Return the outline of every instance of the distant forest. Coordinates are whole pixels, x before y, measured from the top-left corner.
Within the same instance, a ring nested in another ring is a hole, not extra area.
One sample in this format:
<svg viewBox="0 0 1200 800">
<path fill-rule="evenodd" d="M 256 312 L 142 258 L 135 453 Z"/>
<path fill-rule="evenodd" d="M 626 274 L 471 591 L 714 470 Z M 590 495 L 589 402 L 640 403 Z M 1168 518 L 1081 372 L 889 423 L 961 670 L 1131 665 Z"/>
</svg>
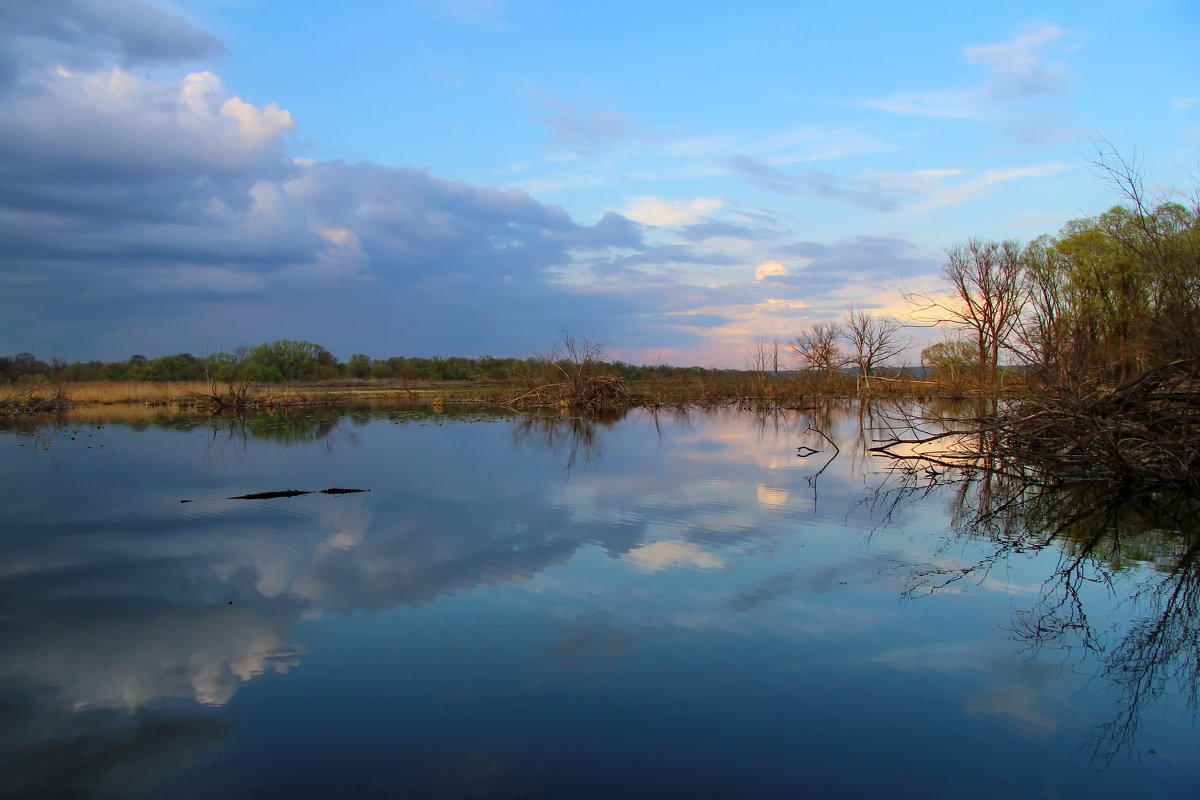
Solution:
<svg viewBox="0 0 1200 800">
<path fill-rule="evenodd" d="M 527 371 L 542 358 L 523 359 L 512 357 L 393 357 L 375 360 L 364 354 L 354 354 L 344 363 L 322 346 L 308 341 L 278 340 L 230 353 L 219 353 L 201 357 L 186 353 L 151 358 L 135 354 L 127 360 L 106 363 L 101 361 L 69 362 L 56 358 L 45 362 L 28 353 L 0 357 L 0 383 L 23 383 L 40 380 L 60 383 L 86 381 L 184 381 L 225 380 L 233 373 L 259 383 L 306 382 L 379 379 L 383 380 L 500 382 Z M 741 371 L 664 365 L 635 365 L 618 361 L 604 362 L 603 371 L 629 381 L 685 376 L 713 376 Z"/>
</svg>

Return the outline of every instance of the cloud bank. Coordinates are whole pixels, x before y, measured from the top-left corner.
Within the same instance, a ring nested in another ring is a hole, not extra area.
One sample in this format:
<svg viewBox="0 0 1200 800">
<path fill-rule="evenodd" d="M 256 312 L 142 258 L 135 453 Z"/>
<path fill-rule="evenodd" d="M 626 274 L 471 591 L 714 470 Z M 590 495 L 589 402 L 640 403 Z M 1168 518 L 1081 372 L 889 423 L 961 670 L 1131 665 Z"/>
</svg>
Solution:
<svg viewBox="0 0 1200 800">
<path fill-rule="evenodd" d="M 831 233 L 825 242 L 812 241 L 803 218 L 748 204 L 737 186 L 886 218 L 964 202 L 1006 180 L 1052 174 L 1057 164 L 994 170 L 935 169 L 839 174 L 810 163 L 893 151 L 895 146 L 851 129 L 810 124 L 731 136 L 683 136 L 647 129 L 616 109 L 588 110 L 554 98 L 543 120 L 558 151 L 591 170 L 603 170 L 617 145 L 651 161 L 687 159 L 678 178 L 713 177 L 734 192 L 632 193 L 585 221 L 521 188 L 466 183 L 409 166 L 298 157 L 303 120 L 276 103 L 248 98 L 224 82 L 211 62 L 226 49 L 210 32 L 142 0 L 57 0 L 0 7 L 0 237 L 6 245 L 0 276 L 0 352 L 32 351 L 43 357 L 117 359 L 133 353 L 210 352 L 280 337 L 315 340 L 339 355 L 524 355 L 545 346 L 563 327 L 602 340 L 614 357 L 744 366 L 746 342 L 758 335 L 790 336 L 814 321 L 840 316 L 847 303 L 895 289 L 902 277 L 936 272 L 938 257 L 888 229 L 868 234 Z M 969 47 L 963 56 L 989 71 L 988 97 L 1034 95 L 1058 90 L 1061 75 L 1038 55 L 1063 34 L 1051 25 L 1002 44 Z M 455 7 L 466 20 L 502 4 L 468 2 Z M 904 112 L 895 97 L 876 105 Z"/>
</svg>

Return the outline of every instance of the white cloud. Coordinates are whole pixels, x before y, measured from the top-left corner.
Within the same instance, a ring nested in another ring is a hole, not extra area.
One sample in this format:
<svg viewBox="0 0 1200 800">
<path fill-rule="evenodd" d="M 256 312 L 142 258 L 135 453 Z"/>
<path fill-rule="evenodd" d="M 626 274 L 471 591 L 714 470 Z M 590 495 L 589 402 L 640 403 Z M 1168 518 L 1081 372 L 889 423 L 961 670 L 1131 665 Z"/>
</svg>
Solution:
<svg viewBox="0 0 1200 800">
<path fill-rule="evenodd" d="M 907 193 L 919 198 L 901 209 L 909 213 L 921 213 L 937 207 L 959 205 L 974 199 L 995 185 L 1016 179 L 1048 177 L 1069 168 L 1055 161 L 1042 164 L 1005 169 L 985 169 L 976 174 L 957 169 L 936 169 L 920 170 L 908 173 L 880 173 L 868 175 L 869 179 L 890 190 Z"/>
<path fill-rule="evenodd" d="M 1063 38 L 1066 33 L 1052 23 L 1018 35 L 1007 42 L 984 45 L 969 45 L 962 50 L 966 62 L 985 66 L 990 74 L 988 80 L 976 87 L 960 89 L 939 89 L 919 91 L 902 91 L 867 101 L 868 105 L 891 113 L 961 119 L 990 120 L 1004 118 L 1012 113 L 1013 105 L 1040 95 L 1060 93 L 1066 84 L 1067 70 L 1059 65 L 1042 63 L 1042 51 Z"/>
<path fill-rule="evenodd" d="M 789 492 L 785 489 L 771 488 L 760 484 L 756 490 L 757 498 L 760 504 L 772 508 L 782 508 L 787 506 L 789 496 Z"/>
<path fill-rule="evenodd" d="M 68 172 L 80 181 L 92 178 L 96 172 L 138 174 L 227 173 L 252 169 L 284 169 L 284 136 L 296 128 L 290 113 L 272 104 L 260 109 L 229 94 L 219 77 L 209 72 L 192 73 L 177 81 L 156 81 L 116 67 L 95 73 L 50 74 L 33 90 L 6 99 L 6 113 L 0 117 L 0 145 L 8 151 L 8 162 L 36 177 Z"/>
<path fill-rule="evenodd" d="M 1047 24 L 1031 30 L 1005 43 L 986 45 L 969 45 L 963 48 L 963 54 L 968 62 L 986 65 L 1001 73 L 1024 73 L 1041 68 L 1038 62 L 1038 49 L 1062 38 L 1064 32 L 1055 25 Z"/>
<path fill-rule="evenodd" d="M 755 275 L 755 281 L 761 281 L 769 276 L 778 276 L 787 274 L 787 269 L 782 263 L 776 260 L 769 260 L 762 263 L 756 268 Z"/>
<path fill-rule="evenodd" d="M 635 221 L 658 227 L 669 227 L 687 224 L 695 221 L 703 216 L 716 210 L 724 205 L 724 201 L 717 198 L 697 198 L 689 202 L 681 201 L 670 201 L 650 196 L 636 197 L 631 206 L 622 212 L 624 216 Z"/>
<path fill-rule="evenodd" d="M 627 555 L 643 572 L 657 572 L 671 567 L 688 566 L 704 569 L 718 569 L 725 565 L 721 559 L 703 550 L 695 544 L 678 541 L 660 541 L 638 547 L 630 551 Z"/>
<path fill-rule="evenodd" d="M 240 134 L 254 140 L 269 138 L 281 133 L 295 131 L 295 124 L 289 112 L 280 108 L 274 103 L 270 103 L 261 111 L 252 105 L 243 101 L 235 95 L 224 102 L 221 107 L 221 114 L 236 121 Z"/>
</svg>

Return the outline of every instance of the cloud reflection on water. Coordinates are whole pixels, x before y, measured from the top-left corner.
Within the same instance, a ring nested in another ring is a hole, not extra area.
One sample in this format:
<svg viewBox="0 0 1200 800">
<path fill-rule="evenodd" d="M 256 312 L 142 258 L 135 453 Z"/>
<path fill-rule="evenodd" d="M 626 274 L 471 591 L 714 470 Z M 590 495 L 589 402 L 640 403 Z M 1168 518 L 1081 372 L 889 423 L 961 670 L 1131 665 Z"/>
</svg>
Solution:
<svg viewBox="0 0 1200 800">
<path fill-rule="evenodd" d="M 829 433 L 858 422 L 846 411 L 823 409 L 754 418 L 723 412 L 676 417 L 637 412 L 619 424 L 567 419 L 528 426 L 538 446 L 520 438 L 525 423 L 423 426 L 378 420 L 335 449 L 321 446 L 338 426 L 321 420 L 323 435 L 241 439 L 216 467 L 196 436 L 173 430 L 109 429 L 113 446 L 130 455 L 111 458 L 109 472 L 93 473 L 82 451 L 63 448 L 56 461 L 5 462 L 3 475 L 39 514 L 20 519 L 22 535 L 6 538 L 0 602 L 6 609 L 0 683 L 36 703 L 35 718 L 101 718 L 114 738 L 133 717 L 168 703 L 185 718 L 236 702 L 240 689 L 259 676 L 305 665 L 314 625 L 411 606 L 437 615 L 452 595 L 486 597 L 501 607 L 554 620 L 552 640 L 532 640 L 534 694 L 584 672 L 597 659 L 613 661 L 614 676 L 648 652 L 669 660 L 697 648 L 717 660 L 704 669 L 719 684 L 724 670 L 771 669 L 769 654 L 782 647 L 793 672 L 888 670 L 900 681 L 922 671 L 978 672 L 996 680 L 976 681 L 957 706 L 964 717 L 1005 717 L 1028 735 L 1049 735 L 1060 729 L 1062 677 L 1048 681 L 1010 672 L 1007 644 L 963 650 L 992 653 L 984 661 L 962 662 L 914 616 L 899 615 L 897 600 L 918 571 L 966 569 L 987 536 L 967 537 L 957 553 L 945 553 L 912 536 L 883 534 L 907 524 L 940 532 L 947 526 L 941 506 L 895 505 L 886 529 L 877 528 L 863 499 L 871 467 L 850 448 L 823 473 L 793 454 L 818 416 Z M 372 493 L 334 497 L 315 495 L 245 505 L 221 499 L 231 492 L 331 484 L 371 487 Z M 984 595 L 1026 597 L 1037 579 L 1023 573 L 984 581 Z M 19 747 L 53 750 L 55 739 L 26 724 Z M 197 502 L 178 505 L 179 486 L 190 486 Z M 724 652 L 741 652 L 744 663 L 722 667 Z M 63 474 L 89 476 L 78 485 L 53 480 Z M 854 649 L 873 638 L 881 642 L 867 653 Z"/>
</svg>

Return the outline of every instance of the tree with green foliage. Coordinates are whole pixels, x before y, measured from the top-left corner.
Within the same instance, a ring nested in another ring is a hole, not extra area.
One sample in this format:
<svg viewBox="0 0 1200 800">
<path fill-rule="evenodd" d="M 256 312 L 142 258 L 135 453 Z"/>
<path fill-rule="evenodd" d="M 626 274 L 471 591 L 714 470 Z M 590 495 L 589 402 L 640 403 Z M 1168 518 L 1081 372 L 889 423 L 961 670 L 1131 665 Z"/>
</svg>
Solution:
<svg viewBox="0 0 1200 800">
<path fill-rule="evenodd" d="M 924 369 L 943 379 L 955 381 L 978 373 L 978 350 L 972 343 L 961 340 L 950 340 L 934 344 L 921 350 L 921 363 Z"/>
<path fill-rule="evenodd" d="M 322 346 L 308 341 L 280 339 L 272 342 L 261 344 L 249 350 L 248 359 L 252 369 L 265 376 L 278 374 L 279 379 L 286 381 L 311 380 L 332 377 L 337 362 L 336 358 Z"/>
<path fill-rule="evenodd" d="M 372 373 L 372 361 L 368 355 L 361 353 L 357 353 L 352 355 L 346 366 L 347 371 L 350 376 L 355 378 L 362 379 L 370 377 Z"/>
<path fill-rule="evenodd" d="M 1067 223 L 1057 237 L 1040 240 L 1026 267 L 1034 301 L 1024 328 L 1034 332 L 1044 366 L 1053 362 L 1063 371 L 1099 370 L 1122 382 L 1166 362 L 1200 357 L 1200 213 L 1169 201 L 1149 209 L 1143 202 L 1132 207 L 1117 206 L 1094 218 L 1078 218 Z"/>
</svg>

